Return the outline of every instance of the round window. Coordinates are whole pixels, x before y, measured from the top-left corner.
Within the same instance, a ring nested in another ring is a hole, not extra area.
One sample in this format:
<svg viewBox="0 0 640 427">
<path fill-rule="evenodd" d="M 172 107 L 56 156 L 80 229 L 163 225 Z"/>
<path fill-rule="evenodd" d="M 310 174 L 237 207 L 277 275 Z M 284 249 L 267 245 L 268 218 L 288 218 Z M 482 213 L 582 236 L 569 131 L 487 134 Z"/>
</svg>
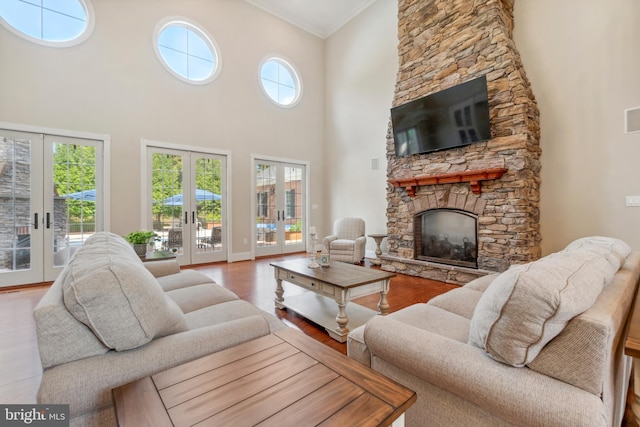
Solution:
<svg viewBox="0 0 640 427">
<path fill-rule="evenodd" d="M 39 0 L 35 1 L 15 0 L 1 0 L 0 5 L 0 23 L 13 33 L 32 42 L 47 46 L 58 47 L 65 47 L 78 44 L 85 40 L 91 35 L 94 25 L 94 17 L 92 8 L 89 0 L 65 0 L 55 1 Z"/>
<path fill-rule="evenodd" d="M 156 29 L 154 37 L 154 49 L 160 61 L 167 69 L 174 76 L 186 82 L 194 84 L 205 84 L 211 82 L 218 75 L 220 68 L 220 61 L 214 41 L 205 31 L 198 26 L 182 18 L 170 19 L 160 23 Z"/>
<path fill-rule="evenodd" d="M 264 92 L 271 101 L 282 107 L 292 107 L 298 103 L 301 97 L 301 82 L 293 66 L 282 58 L 275 57 L 271 57 L 263 61 L 260 70 L 260 76 L 261 86 Z"/>
</svg>

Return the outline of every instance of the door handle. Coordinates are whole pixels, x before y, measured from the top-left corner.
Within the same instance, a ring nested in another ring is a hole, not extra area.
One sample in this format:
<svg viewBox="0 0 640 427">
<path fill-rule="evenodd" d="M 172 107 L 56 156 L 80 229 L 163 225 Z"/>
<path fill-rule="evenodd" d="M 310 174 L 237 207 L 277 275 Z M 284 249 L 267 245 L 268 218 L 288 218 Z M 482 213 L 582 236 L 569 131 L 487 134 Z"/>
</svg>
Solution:
<svg viewBox="0 0 640 427">
<path fill-rule="evenodd" d="M 184 224 L 187 225 L 188 225 L 188 212 L 184 212 Z"/>
<path fill-rule="evenodd" d="M 34 229 L 38 230 L 38 213 L 34 213 Z"/>
<path fill-rule="evenodd" d="M 192 224 L 195 224 L 196 223 L 195 218 L 195 211 L 192 211 Z"/>
<path fill-rule="evenodd" d="M 277 220 L 280 221 L 280 211 L 277 211 Z"/>
<path fill-rule="evenodd" d="M 48 211 L 46 214 L 46 228 L 49 229 L 50 229 L 51 224 L 50 219 L 50 214 Z"/>
</svg>

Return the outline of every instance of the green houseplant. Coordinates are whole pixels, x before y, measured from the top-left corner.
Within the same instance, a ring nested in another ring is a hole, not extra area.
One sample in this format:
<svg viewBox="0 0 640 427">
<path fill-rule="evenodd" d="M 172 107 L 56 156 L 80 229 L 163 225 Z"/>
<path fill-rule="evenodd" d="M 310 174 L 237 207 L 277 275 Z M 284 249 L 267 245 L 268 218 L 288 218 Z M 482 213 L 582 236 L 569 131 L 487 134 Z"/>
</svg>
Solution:
<svg viewBox="0 0 640 427">
<path fill-rule="evenodd" d="M 124 237 L 128 242 L 132 244 L 135 251 L 140 257 L 145 256 L 147 249 L 147 245 L 151 239 L 155 238 L 157 235 L 154 231 L 139 230 L 130 233 Z"/>
</svg>

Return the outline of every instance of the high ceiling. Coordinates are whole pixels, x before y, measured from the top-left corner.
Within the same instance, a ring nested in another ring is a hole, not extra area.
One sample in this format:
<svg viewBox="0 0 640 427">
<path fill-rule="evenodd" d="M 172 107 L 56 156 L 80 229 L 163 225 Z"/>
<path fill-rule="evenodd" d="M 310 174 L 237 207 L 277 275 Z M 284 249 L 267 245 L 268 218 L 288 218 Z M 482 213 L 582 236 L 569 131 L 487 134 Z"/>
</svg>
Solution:
<svg viewBox="0 0 640 427">
<path fill-rule="evenodd" d="M 345 24 L 374 2 L 376 0 L 244 0 L 247 2 L 268 12 L 321 38 L 326 38 Z"/>
</svg>

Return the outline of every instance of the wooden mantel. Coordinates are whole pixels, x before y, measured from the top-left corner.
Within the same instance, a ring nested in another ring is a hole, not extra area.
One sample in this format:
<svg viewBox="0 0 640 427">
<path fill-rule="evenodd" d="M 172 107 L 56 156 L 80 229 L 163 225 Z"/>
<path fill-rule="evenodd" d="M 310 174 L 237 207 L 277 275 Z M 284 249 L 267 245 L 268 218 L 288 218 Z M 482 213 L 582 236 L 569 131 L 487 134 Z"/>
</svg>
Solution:
<svg viewBox="0 0 640 427">
<path fill-rule="evenodd" d="M 397 187 L 401 187 L 406 189 L 408 196 L 415 197 L 416 187 L 427 185 L 445 184 L 456 183 L 469 182 L 471 189 L 474 194 L 480 194 L 481 190 L 481 181 L 499 179 L 508 170 L 505 168 L 490 168 L 486 169 L 482 169 L 467 171 L 429 175 L 425 175 L 414 177 L 391 179 L 387 181 Z"/>
</svg>

